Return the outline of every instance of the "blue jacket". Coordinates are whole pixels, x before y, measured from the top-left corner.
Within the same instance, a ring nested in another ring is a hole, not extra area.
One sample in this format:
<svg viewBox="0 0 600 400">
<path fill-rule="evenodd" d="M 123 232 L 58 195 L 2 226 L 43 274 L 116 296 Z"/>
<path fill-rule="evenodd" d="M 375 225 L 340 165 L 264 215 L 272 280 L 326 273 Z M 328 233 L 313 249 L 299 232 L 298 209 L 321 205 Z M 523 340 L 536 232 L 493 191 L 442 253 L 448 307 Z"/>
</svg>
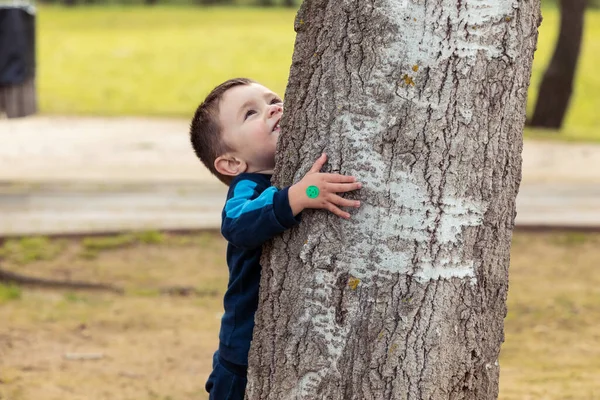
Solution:
<svg viewBox="0 0 600 400">
<path fill-rule="evenodd" d="M 224 306 L 225 312 L 222 318 L 219 338 L 220 342 L 219 347 L 220 356 L 231 363 L 242 365 L 248 365 L 248 354 L 254 326 L 254 315 L 257 309 L 261 268 L 260 261 L 263 243 L 275 236 L 300 223 L 300 216 L 294 217 L 289 204 L 288 187 L 280 190 L 270 184 L 271 175 L 252 173 L 245 173 L 235 177 L 230 186 L 222 216 L 221 233 L 228 242 L 227 257 L 229 272 L 229 283 L 224 298 Z"/>
</svg>

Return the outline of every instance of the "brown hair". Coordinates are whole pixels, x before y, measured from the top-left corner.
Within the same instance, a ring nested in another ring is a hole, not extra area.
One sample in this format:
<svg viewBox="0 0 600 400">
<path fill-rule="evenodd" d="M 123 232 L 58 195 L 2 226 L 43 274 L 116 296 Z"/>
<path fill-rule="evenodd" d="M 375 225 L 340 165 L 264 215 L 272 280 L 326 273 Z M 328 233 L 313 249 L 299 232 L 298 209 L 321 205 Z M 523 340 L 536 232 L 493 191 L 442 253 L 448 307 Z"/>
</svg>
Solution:
<svg viewBox="0 0 600 400">
<path fill-rule="evenodd" d="M 221 128 L 219 121 L 219 103 L 226 91 L 237 86 L 254 84 L 254 81 L 246 78 L 235 78 L 226 81 L 213 89 L 202 103 L 198 107 L 192 120 L 190 128 L 190 135 L 192 146 L 197 156 L 210 171 L 221 181 L 227 185 L 229 185 L 233 177 L 220 174 L 215 168 L 214 163 L 215 159 L 231 150 L 222 139 Z"/>
</svg>

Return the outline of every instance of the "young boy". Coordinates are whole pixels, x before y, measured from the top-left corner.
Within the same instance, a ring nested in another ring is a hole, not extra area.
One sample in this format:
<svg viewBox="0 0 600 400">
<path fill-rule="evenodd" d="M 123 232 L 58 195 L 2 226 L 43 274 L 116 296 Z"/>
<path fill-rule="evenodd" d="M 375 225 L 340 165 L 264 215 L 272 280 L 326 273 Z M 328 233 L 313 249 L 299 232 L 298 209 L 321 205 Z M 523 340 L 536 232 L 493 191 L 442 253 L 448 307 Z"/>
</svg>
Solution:
<svg viewBox="0 0 600 400">
<path fill-rule="evenodd" d="M 275 150 L 280 131 L 279 123 L 282 116 L 283 106 L 281 98 L 265 87 L 249 79 L 240 78 L 227 81 L 215 88 L 198 108 L 191 124 L 191 142 L 198 157 L 215 176 L 230 187 L 223 212 L 221 232 L 228 242 L 227 257 L 229 272 L 229 283 L 224 298 L 224 310 L 219 337 L 219 347 L 213 358 L 213 370 L 206 384 L 211 400 L 244 399 L 248 358 L 259 292 L 261 247 L 264 242 L 299 223 L 301 211 L 306 208 L 325 209 L 343 218 L 350 218 L 349 214 L 338 207 L 359 207 L 359 202 L 342 198 L 336 194 L 355 190 L 361 187 L 354 177 L 319 172 L 327 160 L 324 153 L 301 180 L 292 186 L 281 189 L 272 186 L 270 182 L 275 163 Z"/>
</svg>

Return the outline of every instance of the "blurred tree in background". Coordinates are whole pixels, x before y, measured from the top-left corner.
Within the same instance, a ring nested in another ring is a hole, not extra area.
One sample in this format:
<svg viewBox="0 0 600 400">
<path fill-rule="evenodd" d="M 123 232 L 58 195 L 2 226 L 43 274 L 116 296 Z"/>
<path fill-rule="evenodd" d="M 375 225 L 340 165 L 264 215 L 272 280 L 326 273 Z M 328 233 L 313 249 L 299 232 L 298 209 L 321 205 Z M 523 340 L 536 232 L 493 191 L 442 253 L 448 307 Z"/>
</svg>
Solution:
<svg viewBox="0 0 600 400">
<path fill-rule="evenodd" d="M 581 46 L 584 27 L 584 17 L 587 0 L 560 0 L 561 19 L 559 35 L 553 56 L 542 81 L 534 113 L 529 125 L 533 127 L 558 129 L 562 127 L 572 93 Z"/>
</svg>

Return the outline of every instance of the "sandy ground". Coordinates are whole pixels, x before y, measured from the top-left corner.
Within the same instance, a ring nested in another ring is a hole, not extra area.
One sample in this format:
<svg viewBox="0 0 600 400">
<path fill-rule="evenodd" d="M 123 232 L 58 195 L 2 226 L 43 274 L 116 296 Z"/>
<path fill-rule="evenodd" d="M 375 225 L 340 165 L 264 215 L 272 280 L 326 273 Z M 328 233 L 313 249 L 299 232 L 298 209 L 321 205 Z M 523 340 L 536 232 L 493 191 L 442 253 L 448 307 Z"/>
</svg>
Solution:
<svg viewBox="0 0 600 400">
<path fill-rule="evenodd" d="M 65 117 L 37 116 L 23 119 L 0 120 L 0 213 L 4 214 L 0 222 L 0 235 L 7 235 L 96 232 L 136 229 L 198 229 L 219 227 L 222 202 L 226 188 L 213 177 L 196 158 L 189 143 L 187 119 Z M 517 225 L 552 226 L 600 227 L 600 145 L 556 142 L 525 141 L 523 155 L 523 179 L 517 203 Z"/>
</svg>

